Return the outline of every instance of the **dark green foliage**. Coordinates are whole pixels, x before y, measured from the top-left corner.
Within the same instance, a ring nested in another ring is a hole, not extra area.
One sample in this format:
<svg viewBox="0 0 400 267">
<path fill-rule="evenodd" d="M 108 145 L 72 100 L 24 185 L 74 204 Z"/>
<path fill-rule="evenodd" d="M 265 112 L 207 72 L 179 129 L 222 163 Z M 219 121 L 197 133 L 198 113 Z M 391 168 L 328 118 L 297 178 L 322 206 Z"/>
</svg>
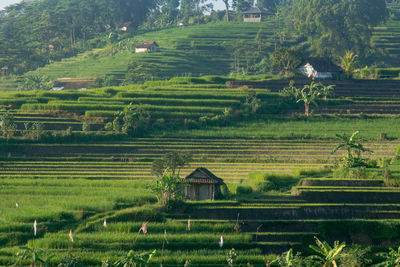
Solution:
<svg viewBox="0 0 400 267">
<path fill-rule="evenodd" d="M 271 57 L 271 64 L 274 70 L 278 71 L 282 74 L 286 75 L 290 73 L 297 67 L 301 64 L 303 56 L 300 50 L 295 48 L 278 47 L 272 54 Z"/>
<path fill-rule="evenodd" d="M 364 267 L 369 266 L 372 264 L 371 255 L 370 257 L 371 249 L 369 248 L 364 248 L 360 246 L 355 246 L 357 247 L 351 247 L 345 248 L 338 258 L 339 264 L 339 266 L 354 267 Z"/>
<path fill-rule="evenodd" d="M 15 123 L 14 117 L 8 110 L 7 112 L 1 115 L 0 116 L 0 124 L 1 128 L 2 136 L 8 138 L 12 137 L 17 129 L 17 127 Z"/>
<path fill-rule="evenodd" d="M 381 256 L 384 260 L 376 266 L 379 267 L 399 267 L 400 265 L 400 247 L 396 250 L 390 248 L 388 253 L 380 253 L 379 256 Z"/>
<path fill-rule="evenodd" d="M 247 182 L 254 190 L 261 192 L 276 191 L 282 191 L 282 192 L 290 190 L 292 186 L 296 185 L 299 182 L 300 178 L 295 176 L 284 174 L 272 174 L 252 173 Z"/>
<path fill-rule="evenodd" d="M 253 193 L 253 190 L 251 186 L 245 185 L 241 185 L 237 186 L 236 190 L 236 194 L 239 195 L 247 195 Z"/>
<path fill-rule="evenodd" d="M 364 146 L 360 143 L 356 141 L 356 139 L 359 133 L 359 131 L 355 131 L 351 136 L 349 136 L 345 134 L 339 135 L 341 134 L 336 134 L 337 138 L 341 140 L 341 143 L 335 147 L 332 151 L 332 154 L 342 148 L 346 149 L 347 153 L 347 157 L 344 157 L 342 161 L 343 167 L 347 168 L 360 167 L 366 167 L 370 165 L 365 162 L 365 160 L 361 158 L 361 153 L 364 152 L 372 152 L 371 150 L 364 148 Z M 375 164 L 371 164 L 371 165 L 375 165 L 376 168 L 376 162 Z"/>
<path fill-rule="evenodd" d="M 51 81 L 46 77 L 38 75 L 30 75 L 26 77 L 21 87 L 22 90 L 48 90 L 52 88 L 54 84 L 52 81 Z"/>
<path fill-rule="evenodd" d="M 278 4 L 283 1 L 275 0 L 257 0 L 257 6 L 261 8 L 265 8 L 271 10 L 275 10 Z"/>
<path fill-rule="evenodd" d="M 179 176 L 180 171 L 183 167 L 188 166 L 193 159 L 192 153 L 188 152 L 174 152 L 176 151 L 167 153 L 160 159 L 155 160 L 152 165 L 152 173 L 159 177 L 163 176 L 166 172 L 171 172 L 173 175 L 178 174 Z"/>
<path fill-rule="evenodd" d="M 125 82 L 130 83 L 143 83 L 148 80 L 156 80 L 160 79 L 161 75 L 161 73 L 157 65 L 153 63 L 144 62 L 132 61 L 128 66 L 128 72 L 126 73 Z"/>
<path fill-rule="evenodd" d="M 387 18 L 388 12 L 386 8 L 385 0 L 347 0 L 341 1 L 319 0 L 314 1 L 304 0 L 290 1 L 283 9 L 283 13 L 289 27 L 306 38 L 308 44 L 313 52 L 321 56 L 334 57 L 344 55 L 345 51 L 350 50 L 363 57 L 370 52 L 371 26 L 375 26 L 382 22 Z"/>
<path fill-rule="evenodd" d="M 68 255 L 60 260 L 60 262 L 59 266 L 62 267 L 78 267 L 82 266 L 82 264 L 80 258 L 72 254 L 68 254 Z"/>
<path fill-rule="evenodd" d="M 139 267 L 143 266 L 143 267 L 147 265 L 155 254 L 157 250 L 155 250 L 151 252 L 139 253 L 135 253 L 133 250 L 129 251 L 127 255 L 122 256 L 115 262 L 113 266 L 118 267 Z"/>
<path fill-rule="evenodd" d="M 117 0 L 110 1 L 98 0 L 89 1 L 69 0 L 64 1 L 45 0 L 41 1 L 26 1 L 6 8 L 0 20 L 1 27 L 0 34 L 0 50 L 3 64 L 7 66 L 11 73 L 21 73 L 61 58 L 73 55 L 76 51 L 88 49 L 90 45 L 103 45 L 108 41 L 109 33 L 113 30 L 119 29 L 124 22 L 131 22 L 131 27 L 136 28 L 146 17 L 150 9 L 154 7 L 156 1 L 148 0 L 125 0 L 121 1 Z M 98 37 L 98 41 L 87 42 L 87 39 Z M 101 37 L 97 36 L 102 33 Z"/>
</svg>

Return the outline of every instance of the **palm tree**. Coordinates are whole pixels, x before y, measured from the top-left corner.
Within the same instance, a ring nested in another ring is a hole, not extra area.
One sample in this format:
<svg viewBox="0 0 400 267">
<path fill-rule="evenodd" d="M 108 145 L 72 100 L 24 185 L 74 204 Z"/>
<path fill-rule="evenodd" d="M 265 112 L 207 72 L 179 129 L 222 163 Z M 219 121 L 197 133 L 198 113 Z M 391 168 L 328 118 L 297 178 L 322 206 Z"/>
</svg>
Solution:
<svg viewBox="0 0 400 267">
<path fill-rule="evenodd" d="M 362 144 L 361 143 L 357 143 L 355 139 L 359 133 L 359 131 L 355 131 L 351 136 L 349 136 L 345 134 L 339 135 L 341 134 L 336 134 L 336 136 L 343 142 L 339 144 L 332 150 L 332 154 L 342 148 L 345 148 L 347 152 L 347 160 L 349 161 L 353 159 L 354 157 L 353 153 L 355 153 L 357 158 L 359 158 L 361 154 L 361 152 L 372 152 L 371 150 L 364 148 Z"/>
<path fill-rule="evenodd" d="M 389 248 L 389 252 L 387 253 L 383 253 L 377 254 L 385 259 L 384 260 L 384 261 L 374 266 L 377 267 L 400 267 L 400 246 L 397 250 L 397 251 L 391 248 Z"/>
<path fill-rule="evenodd" d="M 308 246 L 313 250 L 321 255 L 322 256 L 316 255 L 310 256 L 311 259 L 320 261 L 323 264 L 322 267 L 337 267 L 337 265 L 336 261 L 338 257 L 346 245 L 345 242 L 339 243 L 339 241 L 335 241 L 333 247 L 332 247 L 325 241 L 321 241 L 316 237 L 314 237 L 316 242 L 316 246 L 312 245 Z"/>
<path fill-rule="evenodd" d="M 341 66 L 346 73 L 347 78 L 349 79 L 352 75 L 355 69 L 355 66 L 357 62 L 356 59 L 358 56 L 358 55 L 351 51 L 346 51 L 344 56 L 339 58 L 341 62 Z"/>
</svg>

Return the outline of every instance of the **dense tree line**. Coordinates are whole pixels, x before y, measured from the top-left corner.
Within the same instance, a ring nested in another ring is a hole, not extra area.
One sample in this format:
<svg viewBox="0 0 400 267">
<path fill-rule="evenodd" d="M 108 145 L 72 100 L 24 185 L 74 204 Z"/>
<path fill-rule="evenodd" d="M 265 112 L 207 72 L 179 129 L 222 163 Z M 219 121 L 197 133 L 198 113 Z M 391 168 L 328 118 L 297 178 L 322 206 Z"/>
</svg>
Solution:
<svg viewBox="0 0 400 267">
<path fill-rule="evenodd" d="M 372 31 L 372 27 L 378 25 L 386 20 L 388 16 L 388 12 L 385 0 L 316 0 L 312 1 L 308 0 L 289 0 L 280 11 L 282 16 L 286 22 L 289 30 L 305 38 L 311 53 L 321 56 L 334 58 L 344 54 L 347 51 L 353 51 L 363 59 L 373 52 L 371 43 Z"/>
<path fill-rule="evenodd" d="M 43 1 L 25 2 L 7 7 L 0 15 L 0 67 L 7 66 L 12 73 L 21 73 L 54 60 L 73 54 L 78 51 L 98 45 L 107 35 L 103 33 L 117 29 L 125 22 L 129 22 L 132 28 L 138 27 L 146 18 L 148 13 L 155 8 L 156 0 L 55 0 L 41 0 Z M 87 41 L 101 34 L 102 38 Z"/>
</svg>

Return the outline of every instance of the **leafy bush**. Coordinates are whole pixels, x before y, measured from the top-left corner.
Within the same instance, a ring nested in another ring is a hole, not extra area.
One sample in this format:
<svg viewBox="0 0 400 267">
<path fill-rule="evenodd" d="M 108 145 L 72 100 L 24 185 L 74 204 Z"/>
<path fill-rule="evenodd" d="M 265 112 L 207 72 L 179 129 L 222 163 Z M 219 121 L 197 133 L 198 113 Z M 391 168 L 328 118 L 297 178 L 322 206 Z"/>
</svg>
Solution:
<svg viewBox="0 0 400 267">
<path fill-rule="evenodd" d="M 400 160 L 400 146 L 396 146 L 394 156 L 395 160 Z"/>
<path fill-rule="evenodd" d="M 169 80 L 170 83 L 181 84 L 203 84 L 207 82 L 205 80 L 201 78 L 189 77 L 174 77 Z"/>
<path fill-rule="evenodd" d="M 328 174 L 332 172 L 332 169 L 328 168 L 302 168 L 294 171 L 294 174 L 298 176 L 308 176 L 306 177 L 322 176 Z"/>
<path fill-rule="evenodd" d="M 377 174 L 374 172 L 369 171 L 365 168 L 367 167 L 361 166 L 363 167 L 347 168 L 342 168 L 335 171 L 334 170 L 333 176 L 336 178 L 351 178 L 360 179 L 373 178 L 377 178 Z"/>
<path fill-rule="evenodd" d="M 228 81 L 233 79 L 231 78 L 220 76 L 209 75 L 207 76 L 202 76 L 201 78 L 205 80 L 207 83 L 218 84 L 224 84 Z"/>
<path fill-rule="evenodd" d="M 239 195 L 247 195 L 253 193 L 253 190 L 251 186 L 245 185 L 239 185 L 236 190 L 236 193 Z"/>
<path fill-rule="evenodd" d="M 281 191 L 285 191 L 290 190 L 292 186 L 296 185 L 301 178 L 290 175 L 284 174 L 275 174 L 251 173 L 247 182 L 255 191 L 264 192 L 275 190 Z"/>
<path fill-rule="evenodd" d="M 125 79 L 125 83 L 143 83 L 148 80 L 156 80 L 160 78 L 161 76 L 161 72 L 157 64 L 145 62 L 132 61 L 128 66 L 128 71 L 126 74 Z"/>
</svg>

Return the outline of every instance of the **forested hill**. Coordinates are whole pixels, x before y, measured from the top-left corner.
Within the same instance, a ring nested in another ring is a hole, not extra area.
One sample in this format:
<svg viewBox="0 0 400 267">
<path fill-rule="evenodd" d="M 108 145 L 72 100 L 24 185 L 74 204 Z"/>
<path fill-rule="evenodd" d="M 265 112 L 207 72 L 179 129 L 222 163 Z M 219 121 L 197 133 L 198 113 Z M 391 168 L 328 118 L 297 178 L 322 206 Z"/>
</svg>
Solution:
<svg viewBox="0 0 400 267">
<path fill-rule="evenodd" d="M 10 6 L 0 13 L 0 66 L 7 66 L 10 72 L 20 74 L 45 64 L 87 49 L 104 45 L 111 32 L 127 22 L 132 29 L 137 28 L 146 18 L 150 10 L 155 8 L 155 0 L 40 0 L 42 1 L 24 2 Z"/>
</svg>

